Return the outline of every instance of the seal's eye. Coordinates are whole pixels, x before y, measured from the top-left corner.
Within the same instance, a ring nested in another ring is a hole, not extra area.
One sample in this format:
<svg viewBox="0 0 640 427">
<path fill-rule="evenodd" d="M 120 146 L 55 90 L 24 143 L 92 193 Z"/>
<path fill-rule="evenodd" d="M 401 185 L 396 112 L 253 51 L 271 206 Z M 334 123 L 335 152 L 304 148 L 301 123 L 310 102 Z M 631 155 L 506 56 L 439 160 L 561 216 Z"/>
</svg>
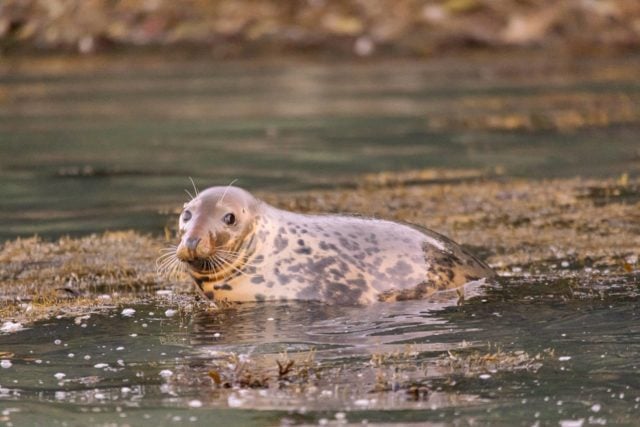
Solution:
<svg viewBox="0 0 640 427">
<path fill-rule="evenodd" d="M 188 210 L 187 210 L 183 212 L 182 217 L 183 221 L 186 222 L 190 220 L 192 216 L 192 213 Z"/>
<path fill-rule="evenodd" d="M 224 223 L 228 225 L 232 225 L 235 224 L 236 220 L 236 218 L 234 214 L 232 213 L 227 213 L 224 217 L 223 219 Z"/>
</svg>

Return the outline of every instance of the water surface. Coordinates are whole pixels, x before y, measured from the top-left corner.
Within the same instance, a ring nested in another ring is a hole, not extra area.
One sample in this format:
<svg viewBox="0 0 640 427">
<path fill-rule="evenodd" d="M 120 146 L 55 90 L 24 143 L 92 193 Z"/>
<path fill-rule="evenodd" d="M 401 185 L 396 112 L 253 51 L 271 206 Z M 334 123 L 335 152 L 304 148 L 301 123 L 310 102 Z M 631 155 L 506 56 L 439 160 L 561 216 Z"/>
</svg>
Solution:
<svg viewBox="0 0 640 427">
<path fill-rule="evenodd" d="M 167 222 L 165 212 L 183 204 L 191 176 L 201 186 L 224 185 L 237 178 L 237 184 L 250 189 L 275 191 L 318 188 L 356 182 L 361 173 L 428 168 L 474 168 L 533 178 L 560 176 L 613 176 L 640 171 L 637 139 L 640 105 L 640 58 L 576 60 L 538 57 L 504 58 L 494 56 L 413 62 L 347 63 L 223 63 L 191 58 L 123 57 L 80 59 L 6 60 L 0 67 L 0 222 L 0 238 L 35 234 L 54 237 L 63 234 L 84 234 L 107 229 L 133 228 L 158 233 Z"/>
<path fill-rule="evenodd" d="M 632 425 L 639 414 L 640 390 L 637 355 L 640 345 L 639 315 L 635 299 L 563 301 L 559 298 L 517 298 L 499 290 L 487 299 L 477 299 L 460 307 L 414 302 L 357 307 L 330 307 L 318 304 L 246 304 L 218 313 L 197 309 L 194 313 L 165 316 L 165 310 L 179 308 L 178 300 L 162 299 L 132 307 L 137 311 L 130 317 L 122 315 L 122 308 L 84 318 L 53 320 L 35 325 L 32 329 L 0 337 L 0 351 L 10 351 L 11 366 L 1 369 L 0 401 L 6 421 L 19 425 L 115 424 L 120 425 L 168 425 L 220 423 L 231 425 L 271 425 L 283 423 L 363 422 L 441 422 L 458 425 L 487 425 L 497 422 L 510 425 L 555 425 L 582 420 L 585 425 Z M 235 364 L 246 363 L 256 378 L 268 371 L 270 380 L 260 385 L 216 386 L 208 373 L 214 370 L 226 381 L 234 382 Z M 276 361 L 285 354 L 302 368 L 306 360 L 313 360 L 310 377 L 302 380 L 294 375 L 278 381 Z M 482 355 L 502 354 L 505 364 L 459 363 L 451 360 L 475 353 Z"/>
</svg>

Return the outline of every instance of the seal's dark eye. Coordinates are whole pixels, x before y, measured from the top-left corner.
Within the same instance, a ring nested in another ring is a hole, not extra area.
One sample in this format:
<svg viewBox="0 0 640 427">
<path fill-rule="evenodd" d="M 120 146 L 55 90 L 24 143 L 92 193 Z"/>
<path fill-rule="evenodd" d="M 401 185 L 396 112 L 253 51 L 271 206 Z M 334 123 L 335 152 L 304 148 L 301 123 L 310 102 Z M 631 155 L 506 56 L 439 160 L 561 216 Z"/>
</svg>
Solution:
<svg viewBox="0 0 640 427">
<path fill-rule="evenodd" d="M 184 222 L 186 222 L 190 220 L 192 216 L 191 212 L 188 210 L 187 210 L 183 212 L 182 217 Z"/>
<path fill-rule="evenodd" d="M 234 214 L 232 213 L 228 213 L 224 216 L 223 220 L 227 225 L 231 225 L 235 224 L 236 220 L 236 218 Z"/>
</svg>

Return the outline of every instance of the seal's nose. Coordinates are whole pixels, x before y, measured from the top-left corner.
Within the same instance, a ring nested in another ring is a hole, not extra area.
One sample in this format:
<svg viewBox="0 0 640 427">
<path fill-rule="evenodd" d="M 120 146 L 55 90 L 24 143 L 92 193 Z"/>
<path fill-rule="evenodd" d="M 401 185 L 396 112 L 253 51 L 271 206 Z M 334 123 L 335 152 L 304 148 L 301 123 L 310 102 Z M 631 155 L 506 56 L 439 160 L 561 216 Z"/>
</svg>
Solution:
<svg viewBox="0 0 640 427">
<path fill-rule="evenodd" d="M 185 244 L 189 251 L 195 251 L 201 239 L 197 237 L 189 237 L 188 239 L 187 237 Z"/>
</svg>

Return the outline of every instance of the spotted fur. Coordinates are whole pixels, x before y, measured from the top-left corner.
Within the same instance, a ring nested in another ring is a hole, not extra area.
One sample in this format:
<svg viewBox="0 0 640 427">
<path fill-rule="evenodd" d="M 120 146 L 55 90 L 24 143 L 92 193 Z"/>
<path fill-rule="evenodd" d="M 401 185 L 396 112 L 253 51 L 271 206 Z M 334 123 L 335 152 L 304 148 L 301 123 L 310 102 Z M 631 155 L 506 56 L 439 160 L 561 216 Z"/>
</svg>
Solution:
<svg viewBox="0 0 640 427">
<path fill-rule="evenodd" d="M 445 237 L 426 229 L 389 221 L 342 215 L 307 215 L 280 210 L 260 201 L 239 188 L 231 187 L 224 202 L 232 209 L 235 205 L 252 206 L 248 221 L 235 231 L 218 232 L 207 230 L 215 235 L 215 247 L 240 253 L 235 265 L 222 271 L 200 271 L 192 267 L 189 272 L 204 296 L 210 299 L 234 301 L 302 300 L 314 300 L 334 304 L 365 304 L 377 301 L 396 301 L 425 298 L 439 291 L 456 288 L 470 281 L 490 277 L 494 274 L 488 266 Z M 200 193 L 199 197 L 220 197 L 220 188 L 213 188 Z"/>
</svg>

